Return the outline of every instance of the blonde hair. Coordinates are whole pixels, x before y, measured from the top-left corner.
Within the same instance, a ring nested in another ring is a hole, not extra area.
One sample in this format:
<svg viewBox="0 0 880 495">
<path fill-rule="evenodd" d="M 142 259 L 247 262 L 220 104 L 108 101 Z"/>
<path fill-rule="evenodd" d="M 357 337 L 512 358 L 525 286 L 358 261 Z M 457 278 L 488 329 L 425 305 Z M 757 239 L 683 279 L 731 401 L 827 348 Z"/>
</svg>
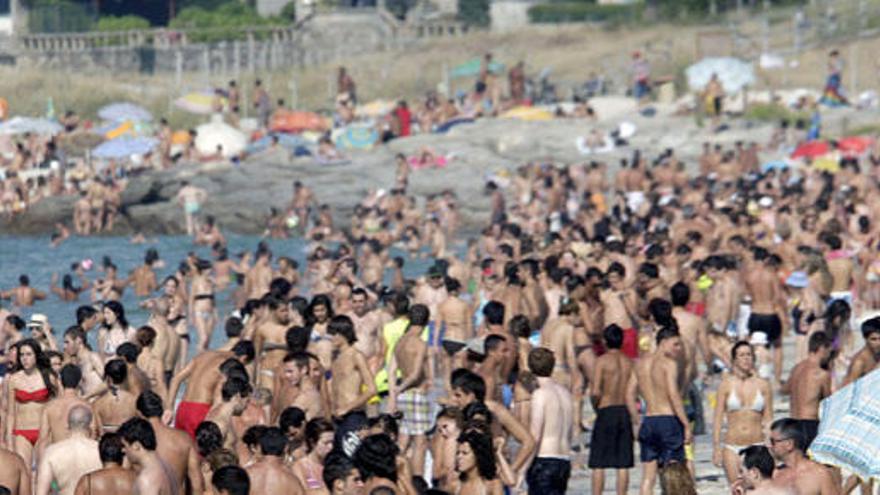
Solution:
<svg viewBox="0 0 880 495">
<path fill-rule="evenodd" d="M 684 463 L 670 462 L 660 470 L 660 481 L 661 493 L 664 495 L 697 495 L 693 478 Z"/>
</svg>

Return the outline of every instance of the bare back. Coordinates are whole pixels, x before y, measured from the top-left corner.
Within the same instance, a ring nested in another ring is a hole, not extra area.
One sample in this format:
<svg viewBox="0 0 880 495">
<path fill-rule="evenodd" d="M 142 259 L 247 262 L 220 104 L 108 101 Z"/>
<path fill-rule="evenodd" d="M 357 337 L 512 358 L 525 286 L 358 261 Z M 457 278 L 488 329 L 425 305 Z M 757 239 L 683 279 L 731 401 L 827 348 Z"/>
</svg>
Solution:
<svg viewBox="0 0 880 495">
<path fill-rule="evenodd" d="M 591 385 L 591 395 L 597 408 L 603 408 L 613 406 L 625 405 L 627 384 L 632 372 L 633 365 L 630 359 L 619 351 L 615 349 L 604 354 L 596 360 L 595 371 L 595 378 Z"/>
<path fill-rule="evenodd" d="M 119 466 L 114 466 L 86 474 L 85 476 L 81 477 L 76 487 L 75 495 L 113 495 L 133 492 L 136 475 L 132 470 L 126 469 Z"/>
</svg>

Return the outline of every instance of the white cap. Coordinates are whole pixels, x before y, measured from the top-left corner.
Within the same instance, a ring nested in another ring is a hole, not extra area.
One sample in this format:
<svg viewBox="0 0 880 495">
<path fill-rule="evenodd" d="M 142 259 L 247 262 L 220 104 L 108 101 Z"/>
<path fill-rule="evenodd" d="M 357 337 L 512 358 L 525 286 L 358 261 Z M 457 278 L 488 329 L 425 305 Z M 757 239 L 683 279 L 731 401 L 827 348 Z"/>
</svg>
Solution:
<svg viewBox="0 0 880 495">
<path fill-rule="evenodd" d="M 27 325 L 28 328 L 41 328 L 48 325 L 49 321 L 47 316 L 43 314 L 35 313 L 31 317 Z"/>
</svg>

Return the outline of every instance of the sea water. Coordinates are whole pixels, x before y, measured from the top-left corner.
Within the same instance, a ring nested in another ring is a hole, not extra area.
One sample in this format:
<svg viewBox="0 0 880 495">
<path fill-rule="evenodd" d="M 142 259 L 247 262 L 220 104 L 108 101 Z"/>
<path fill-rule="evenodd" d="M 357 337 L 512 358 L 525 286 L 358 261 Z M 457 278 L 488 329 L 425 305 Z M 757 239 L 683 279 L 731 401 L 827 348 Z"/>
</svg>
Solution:
<svg viewBox="0 0 880 495">
<path fill-rule="evenodd" d="M 146 249 L 155 248 L 166 266 L 156 271 L 159 284 L 167 276 L 173 274 L 181 261 L 192 251 L 204 259 L 213 260 L 210 248 L 193 245 L 192 238 L 184 236 L 165 236 L 148 239 L 147 244 L 132 244 L 127 237 L 72 237 L 56 248 L 52 248 L 48 237 L 0 237 L 0 290 L 7 290 L 17 286 L 20 274 L 28 275 L 32 287 L 47 293 L 47 298 L 28 308 L 14 308 L 9 301 L 2 301 L 2 307 L 18 314 L 27 321 L 32 314 L 39 313 L 48 316 L 56 340 L 61 347 L 64 330 L 75 323 L 75 311 L 78 306 L 91 303 L 89 290 L 81 293 L 78 301 L 64 302 L 48 290 L 53 272 L 58 274 L 58 286 L 64 274 L 73 274 L 70 266 L 88 259 L 93 260 L 93 267 L 85 274 L 91 282 L 104 276 L 98 269 L 104 257 L 109 257 L 118 270 L 117 279 L 124 279 L 143 262 Z M 299 262 L 301 273 L 306 265 L 308 242 L 298 238 L 285 239 L 264 239 L 275 257 L 286 256 Z M 216 304 L 220 318 L 211 338 L 210 348 L 216 348 L 226 340 L 222 324 L 234 308 L 230 297 L 234 286 L 230 286 L 227 290 L 216 295 Z M 149 315 L 147 311 L 139 307 L 140 299 L 135 295 L 132 287 L 127 287 L 120 302 L 124 305 L 129 323 L 136 328 L 146 323 Z M 243 251 L 253 251 L 262 239 L 258 237 L 229 234 L 227 238 L 230 257 Z M 423 275 L 433 261 L 429 259 L 407 259 L 404 270 L 405 277 L 414 278 Z M 196 340 L 195 331 L 190 320 L 189 332 L 192 343 Z M 402 251 L 392 247 L 391 256 L 406 256 Z M 94 349 L 96 332 L 91 332 L 88 338 Z M 74 274 L 74 286 L 81 284 Z M 191 356 L 195 346 L 190 346 Z M 386 272 L 386 280 L 391 274 Z"/>
</svg>

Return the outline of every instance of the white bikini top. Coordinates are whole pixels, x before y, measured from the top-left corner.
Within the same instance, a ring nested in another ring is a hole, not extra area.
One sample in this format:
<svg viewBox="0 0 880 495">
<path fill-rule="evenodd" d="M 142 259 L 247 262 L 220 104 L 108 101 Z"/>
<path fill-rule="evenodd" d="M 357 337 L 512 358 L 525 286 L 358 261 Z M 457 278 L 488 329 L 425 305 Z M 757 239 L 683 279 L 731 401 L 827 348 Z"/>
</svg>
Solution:
<svg viewBox="0 0 880 495">
<path fill-rule="evenodd" d="M 733 388 L 727 398 L 726 404 L 728 412 L 733 412 L 746 409 Z M 763 395 L 759 389 L 750 408 L 750 409 L 759 413 L 763 412 L 765 405 L 765 401 Z"/>
</svg>

